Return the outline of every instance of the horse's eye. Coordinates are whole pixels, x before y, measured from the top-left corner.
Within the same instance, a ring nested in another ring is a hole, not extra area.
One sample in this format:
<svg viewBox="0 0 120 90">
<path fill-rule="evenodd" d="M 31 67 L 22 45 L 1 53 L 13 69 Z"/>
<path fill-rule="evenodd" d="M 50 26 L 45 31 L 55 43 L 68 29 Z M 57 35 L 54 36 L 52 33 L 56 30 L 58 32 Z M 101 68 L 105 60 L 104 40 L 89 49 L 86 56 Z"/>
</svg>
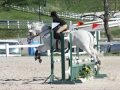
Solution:
<svg viewBox="0 0 120 90">
<path fill-rule="evenodd" d="M 52 29 L 52 27 L 50 26 L 48 26 L 48 29 Z"/>
</svg>

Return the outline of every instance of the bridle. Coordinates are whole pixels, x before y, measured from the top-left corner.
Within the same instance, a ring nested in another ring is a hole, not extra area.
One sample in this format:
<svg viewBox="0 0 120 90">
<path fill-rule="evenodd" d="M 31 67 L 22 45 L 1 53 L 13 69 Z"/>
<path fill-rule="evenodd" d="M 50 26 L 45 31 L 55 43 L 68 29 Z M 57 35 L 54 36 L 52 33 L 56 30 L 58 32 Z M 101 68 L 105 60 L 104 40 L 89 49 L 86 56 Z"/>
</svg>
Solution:
<svg viewBox="0 0 120 90">
<path fill-rule="evenodd" d="M 43 39 L 46 36 L 50 33 L 50 30 L 46 30 L 46 29 L 51 29 L 51 27 L 50 26 L 47 26 L 48 28 L 45 29 L 39 33 L 36 32 L 36 35 L 33 36 L 30 34 L 30 37 L 27 39 L 32 40 L 34 38 L 40 35 L 42 35 L 43 33 L 45 33 L 42 37 Z M 48 31 L 47 33 L 46 31 Z M 29 32 L 30 33 L 30 32 Z M 45 33 L 46 32 L 46 33 Z"/>
</svg>

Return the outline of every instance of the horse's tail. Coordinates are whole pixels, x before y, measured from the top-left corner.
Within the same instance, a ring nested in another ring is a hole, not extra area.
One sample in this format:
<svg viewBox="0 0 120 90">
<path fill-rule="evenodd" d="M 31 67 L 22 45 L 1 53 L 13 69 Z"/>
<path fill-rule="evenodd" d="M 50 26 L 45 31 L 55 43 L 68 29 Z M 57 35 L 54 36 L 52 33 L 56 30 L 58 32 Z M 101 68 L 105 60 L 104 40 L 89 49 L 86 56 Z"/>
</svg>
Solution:
<svg viewBox="0 0 120 90">
<path fill-rule="evenodd" d="M 88 34 L 90 38 L 90 43 L 89 48 L 92 50 L 90 51 L 94 51 L 92 52 L 95 53 L 98 57 L 100 53 L 94 48 L 95 44 L 95 40 L 94 36 L 90 33 L 88 33 Z"/>
<path fill-rule="evenodd" d="M 95 40 L 92 34 L 90 33 L 88 33 L 88 34 L 90 38 L 90 46 L 94 47 L 95 43 L 94 42 Z"/>
</svg>

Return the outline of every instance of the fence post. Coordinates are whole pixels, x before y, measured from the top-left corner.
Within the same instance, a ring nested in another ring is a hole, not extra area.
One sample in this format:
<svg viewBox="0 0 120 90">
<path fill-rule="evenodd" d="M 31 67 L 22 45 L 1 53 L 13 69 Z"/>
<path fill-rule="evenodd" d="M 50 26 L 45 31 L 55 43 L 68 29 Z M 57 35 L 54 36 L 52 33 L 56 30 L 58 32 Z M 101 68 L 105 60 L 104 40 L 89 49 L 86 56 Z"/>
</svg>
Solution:
<svg viewBox="0 0 120 90">
<path fill-rule="evenodd" d="M 20 29 L 20 22 L 18 20 L 17 23 L 18 29 Z"/>
<path fill-rule="evenodd" d="M 7 22 L 8 30 L 10 27 L 9 28 L 10 24 L 8 20 Z"/>
<path fill-rule="evenodd" d="M 33 7 L 31 11 L 31 12 L 35 13 L 35 9 Z"/>
<path fill-rule="evenodd" d="M 27 21 L 26 25 L 27 23 L 27 27 L 28 29 L 28 25 L 31 23 L 28 21 Z"/>
<path fill-rule="evenodd" d="M 25 11 L 25 8 L 23 6 L 22 11 Z"/>
<path fill-rule="evenodd" d="M 6 53 L 6 57 L 10 56 L 9 55 L 9 44 L 5 44 Z"/>
<path fill-rule="evenodd" d="M 27 25 L 31 22 L 27 21 Z"/>
<path fill-rule="evenodd" d="M 30 10 L 28 6 L 26 8 L 29 13 L 30 11 Z"/>
</svg>

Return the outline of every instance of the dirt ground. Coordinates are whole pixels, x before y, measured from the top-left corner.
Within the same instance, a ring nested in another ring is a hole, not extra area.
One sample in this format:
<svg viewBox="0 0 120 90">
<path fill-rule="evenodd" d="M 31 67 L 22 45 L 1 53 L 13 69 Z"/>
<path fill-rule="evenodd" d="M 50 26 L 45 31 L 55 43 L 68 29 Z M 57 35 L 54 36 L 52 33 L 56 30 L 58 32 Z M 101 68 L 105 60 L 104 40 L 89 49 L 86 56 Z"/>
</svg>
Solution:
<svg viewBox="0 0 120 90">
<path fill-rule="evenodd" d="M 43 61 L 40 65 L 38 62 L 39 61 L 34 61 L 34 59 L 31 55 L 31 57 L 0 57 L 0 90 L 120 90 L 120 56 L 109 56 L 101 57 L 102 64 L 100 73 L 101 75 L 105 75 L 105 77 L 101 78 L 95 78 L 87 81 L 83 83 L 69 84 L 46 84 L 48 83 L 42 84 L 47 78 L 50 74 L 50 57 L 45 57 L 47 56 L 42 57 Z M 61 71 L 60 62 L 56 62 L 55 65 L 55 70 L 54 72 L 56 77 L 61 77 Z"/>
</svg>

